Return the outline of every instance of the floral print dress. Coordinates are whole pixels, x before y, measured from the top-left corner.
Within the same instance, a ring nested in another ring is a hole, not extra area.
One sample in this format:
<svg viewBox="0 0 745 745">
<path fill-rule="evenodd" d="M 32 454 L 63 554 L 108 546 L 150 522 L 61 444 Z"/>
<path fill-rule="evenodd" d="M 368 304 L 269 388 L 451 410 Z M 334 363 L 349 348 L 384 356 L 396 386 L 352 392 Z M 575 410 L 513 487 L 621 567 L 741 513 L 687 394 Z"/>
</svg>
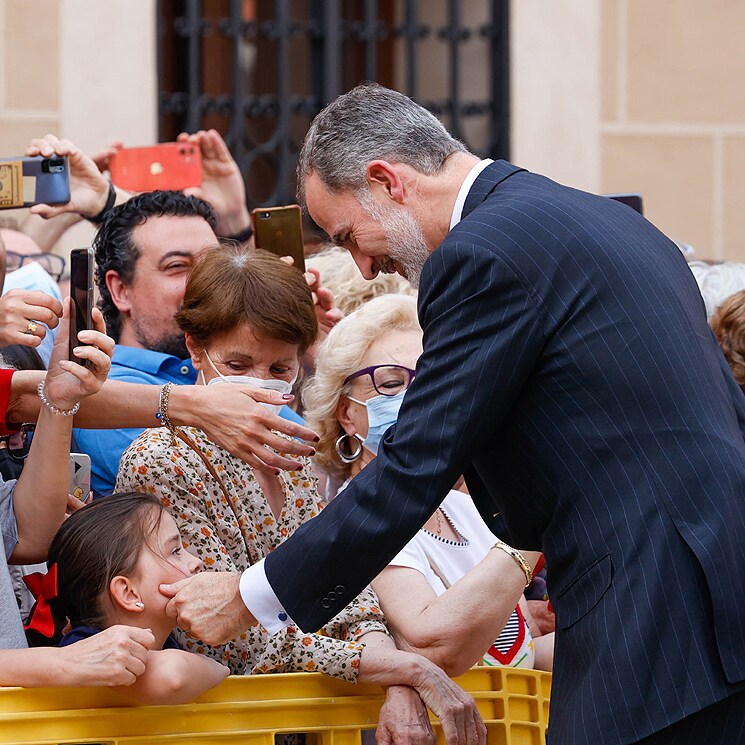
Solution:
<svg viewBox="0 0 745 745">
<path fill-rule="evenodd" d="M 241 572 L 265 556 L 286 539 L 302 524 L 318 514 L 322 506 L 308 459 L 300 459 L 298 470 L 280 474 L 285 500 L 279 516 L 275 517 L 250 466 L 213 443 L 199 429 L 185 427 L 177 428 L 178 438 L 164 428 L 145 430 L 122 455 L 116 483 L 116 491 L 136 491 L 156 495 L 178 524 L 184 547 L 204 561 L 205 570 Z M 183 648 L 209 656 L 228 666 L 233 674 L 315 671 L 356 683 L 363 644 L 356 640 L 372 630 L 387 633 L 377 599 L 372 590 L 367 587 L 357 598 L 317 633 L 306 634 L 292 625 L 270 637 L 262 625 L 253 626 L 234 640 L 222 646 L 211 647 L 181 629 L 176 629 L 174 635 Z"/>
</svg>

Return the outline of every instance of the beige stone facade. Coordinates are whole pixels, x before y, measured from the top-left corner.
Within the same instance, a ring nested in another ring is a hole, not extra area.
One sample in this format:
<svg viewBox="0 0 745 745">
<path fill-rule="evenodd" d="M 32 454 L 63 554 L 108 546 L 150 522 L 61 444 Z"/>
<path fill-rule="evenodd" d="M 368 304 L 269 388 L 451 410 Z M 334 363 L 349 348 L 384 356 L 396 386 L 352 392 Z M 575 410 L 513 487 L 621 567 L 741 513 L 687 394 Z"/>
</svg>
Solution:
<svg viewBox="0 0 745 745">
<path fill-rule="evenodd" d="M 745 260 L 745 43 L 745 4 L 739 0 L 526 0 L 513 0 L 513 160 L 572 185 L 600 192 L 642 192 L 647 217 L 672 238 L 695 245 L 697 258 Z"/>
<path fill-rule="evenodd" d="M 641 191 L 647 216 L 671 237 L 695 245 L 698 257 L 745 260 L 745 48 L 745 2 L 737 0 L 512 0 L 512 160 L 570 185 L 598 192 Z M 56 131 L 90 151 L 116 138 L 143 145 L 157 139 L 157 102 L 155 0 L 0 0 L 0 155 L 19 154 L 30 137 Z M 487 0 L 462 0 L 464 19 L 483 16 Z M 464 81 L 486 74 L 486 66 L 469 59 Z M 82 245 L 91 234 L 83 228 L 68 241 Z M 447 74 L 432 61 L 433 74 Z"/>
</svg>

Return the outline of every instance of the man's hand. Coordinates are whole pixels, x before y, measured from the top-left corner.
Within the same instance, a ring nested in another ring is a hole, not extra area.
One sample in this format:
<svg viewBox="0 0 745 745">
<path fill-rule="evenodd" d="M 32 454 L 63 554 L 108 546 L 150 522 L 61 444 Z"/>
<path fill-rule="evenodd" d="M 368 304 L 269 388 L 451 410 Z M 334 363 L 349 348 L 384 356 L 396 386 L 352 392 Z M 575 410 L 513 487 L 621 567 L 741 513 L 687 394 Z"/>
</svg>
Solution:
<svg viewBox="0 0 745 745">
<path fill-rule="evenodd" d="M 276 432 L 307 441 L 318 441 L 318 435 L 310 429 L 280 417 L 264 406 L 260 402 L 278 405 L 288 404 L 292 399 L 291 395 L 286 399 L 278 391 L 233 385 L 212 386 L 173 386 L 169 399 L 169 417 L 175 425 L 195 426 L 203 431 L 211 441 L 221 446 L 253 467 L 266 473 L 277 473 L 277 469 L 297 470 L 298 462 L 289 456 L 311 456 L 315 454 L 315 449 L 294 439 L 290 440 L 278 436 Z"/>
<path fill-rule="evenodd" d="M 257 623 L 244 604 L 239 591 L 240 574 L 228 572 L 203 572 L 170 585 L 160 585 L 160 592 L 171 599 L 166 606 L 166 613 L 183 630 L 190 631 L 201 640 L 213 646 L 226 643 Z"/>
<path fill-rule="evenodd" d="M 437 742 L 430 723 L 427 708 L 416 691 L 408 686 L 390 686 L 386 692 L 386 700 L 380 711 L 376 735 L 377 745 L 433 745 Z"/>
<path fill-rule="evenodd" d="M 92 160 L 68 140 L 60 140 L 56 136 L 49 134 L 42 139 L 33 139 L 26 150 L 26 155 L 50 157 L 55 155 L 68 156 L 70 184 L 70 201 L 63 205 L 54 205 L 38 204 L 31 207 L 30 212 L 45 218 L 54 217 L 63 213 L 74 212 L 86 217 L 94 217 L 102 211 L 106 204 L 109 191 L 109 183 Z"/>
<path fill-rule="evenodd" d="M 193 195 L 210 203 L 213 208 L 217 218 L 216 232 L 218 236 L 227 237 L 238 235 L 250 226 L 250 216 L 247 208 L 245 186 L 241 171 L 220 134 L 216 130 L 212 129 L 207 131 L 201 130 L 194 134 L 181 133 L 176 140 L 180 142 L 192 142 L 200 148 L 202 163 L 202 185 L 184 190 L 186 195 Z"/>
<path fill-rule="evenodd" d="M 113 626 L 93 636 L 57 650 L 61 661 L 59 680 L 68 686 L 101 686 L 130 685 L 145 672 L 145 663 L 148 652 L 153 647 L 155 640 L 151 631 L 127 626 Z"/>
<path fill-rule="evenodd" d="M 50 328 L 56 328 L 62 315 L 62 304 L 54 297 L 37 290 L 28 290 L 12 289 L 0 298 L 0 346 L 15 344 L 37 348 L 46 334 L 46 330 L 42 324 L 46 324 Z"/>
</svg>

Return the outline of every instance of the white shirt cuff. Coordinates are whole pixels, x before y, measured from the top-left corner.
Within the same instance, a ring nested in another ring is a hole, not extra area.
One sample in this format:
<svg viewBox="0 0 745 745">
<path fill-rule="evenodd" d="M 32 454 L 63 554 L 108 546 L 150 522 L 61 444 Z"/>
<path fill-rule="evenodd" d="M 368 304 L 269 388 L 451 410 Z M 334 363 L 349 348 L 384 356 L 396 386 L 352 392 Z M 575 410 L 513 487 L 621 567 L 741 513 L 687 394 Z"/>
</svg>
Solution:
<svg viewBox="0 0 745 745">
<path fill-rule="evenodd" d="M 262 624 L 269 634 L 273 635 L 294 622 L 289 616 L 280 603 L 267 578 L 264 567 L 264 558 L 261 561 L 245 570 L 240 579 L 240 593 L 243 601 L 247 608 L 257 621 Z"/>
</svg>

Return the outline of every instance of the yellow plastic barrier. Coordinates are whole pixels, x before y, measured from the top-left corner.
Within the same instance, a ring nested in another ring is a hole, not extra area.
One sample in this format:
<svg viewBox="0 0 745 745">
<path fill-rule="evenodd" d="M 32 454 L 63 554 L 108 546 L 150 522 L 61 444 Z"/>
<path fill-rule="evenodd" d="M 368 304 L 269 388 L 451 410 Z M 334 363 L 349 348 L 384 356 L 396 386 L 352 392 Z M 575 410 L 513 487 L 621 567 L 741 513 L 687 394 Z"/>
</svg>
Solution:
<svg viewBox="0 0 745 745">
<path fill-rule="evenodd" d="M 19 745 L 79 745 L 95 743 L 110 745 L 274 745 L 275 733 L 303 732 L 315 735 L 308 740 L 319 745 L 360 745 L 360 731 L 374 728 L 383 697 L 380 687 L 369 685 L 353 685 L 315 674 L 302 673 L 230 678 L 189 705 L 129 707 L 114 693 L 105 689 L 40 689 L 0 688 L 0 743 Z M 475 698 L 488 729 L 490 745 L 541 745 L 545 742 L 551 675 L 534 671 L 476 667 L 456 681 Z M 439 742 L 445 741 L 438 731 Z"/>
</svg>

